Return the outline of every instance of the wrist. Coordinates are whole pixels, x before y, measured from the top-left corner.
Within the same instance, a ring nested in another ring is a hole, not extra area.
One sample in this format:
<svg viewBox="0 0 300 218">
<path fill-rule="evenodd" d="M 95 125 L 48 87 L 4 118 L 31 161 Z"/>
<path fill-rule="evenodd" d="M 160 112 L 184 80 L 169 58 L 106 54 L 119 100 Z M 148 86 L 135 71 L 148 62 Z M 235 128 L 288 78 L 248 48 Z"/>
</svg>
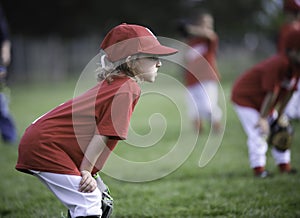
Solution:
<svg viewBox="0 0 300 218">
<path fill-rule="evenodd" d="M 267 118 L 263 116 L 261 116 L 260 115 L 259 120 L 264 120 L 262 121 L 267 120 Z"/>
<path fill-rule="evenodd" d="M 79 171 L 82 173 L 80 174 L 84 173 L 88 173 L 91 174 L 91 172 L 89 170 L 83 169 Z"/>
</svg>

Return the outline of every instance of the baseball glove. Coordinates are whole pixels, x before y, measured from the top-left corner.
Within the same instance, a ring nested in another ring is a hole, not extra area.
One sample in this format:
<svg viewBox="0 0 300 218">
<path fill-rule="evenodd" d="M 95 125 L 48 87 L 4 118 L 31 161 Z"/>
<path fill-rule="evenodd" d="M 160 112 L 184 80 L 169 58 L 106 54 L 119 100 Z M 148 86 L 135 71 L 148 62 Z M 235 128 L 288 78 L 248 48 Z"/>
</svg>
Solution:
<svg viewBox="0 0 300 218">
<path fill-rule="evenodd" d="M 111 216 L 113 209 L 113 203 L 114 203 L 113 199 L 110 195 L 110 192 L 108 188 L 107 190 L 102 193 L 102 208 L 101 206 L 102 212 L 102 216 L 100 217 L 105 218 L 109 218 Z"/>
<path fill-rule="evenodd" d="M 291 147 L 293 135 L 293 129 L 290 123 L 288 122 L 283 125 L 279 122 L 278 123 L 278 119 L 272 122 L 270 126 L 270 134 L 268 138 L 268 143 L 273 146 L 278 150 L 283 152 L 284 151 L 285 151 Z"/>
</svg>

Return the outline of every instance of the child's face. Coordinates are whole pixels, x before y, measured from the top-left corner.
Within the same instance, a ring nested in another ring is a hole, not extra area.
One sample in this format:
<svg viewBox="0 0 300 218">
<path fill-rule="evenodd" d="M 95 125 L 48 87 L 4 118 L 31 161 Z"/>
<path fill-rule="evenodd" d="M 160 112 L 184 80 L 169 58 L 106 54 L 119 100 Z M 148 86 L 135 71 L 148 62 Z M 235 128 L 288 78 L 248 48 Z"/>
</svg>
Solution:
<svg viewBox="0 0 300 218">
<path fill-rule="evenodd" d="M 152 57 L 146 57 L 144 58 L 140 58 L 136 60 L 136 66 L 135 70 L 138 74 L 137 76 L 142 80 L 148 82 L 154 82 L 156 78 L 157 74 L 158 68 L 162 65 L 160 60 L 158 58 Z"/>
</svg>

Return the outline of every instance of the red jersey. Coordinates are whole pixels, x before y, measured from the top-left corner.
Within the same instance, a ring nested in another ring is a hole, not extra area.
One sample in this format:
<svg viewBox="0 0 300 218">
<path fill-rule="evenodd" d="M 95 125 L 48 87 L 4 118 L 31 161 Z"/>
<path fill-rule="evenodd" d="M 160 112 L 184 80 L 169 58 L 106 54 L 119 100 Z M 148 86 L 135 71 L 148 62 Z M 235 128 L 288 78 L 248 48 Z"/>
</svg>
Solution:
<svg viewBox="0 0 300 218">
<path fill-rule="evenodd" d="M 300 72 L 300 68 L 296 68 L 290 65 L 288 59 L 283 55 L 278 54 L 271 57 L 258 64 L 240 76 L 235 82 L 233 86 L 231 96 L 231 100 L 235 103 L 241 106 L 250 107 L 260 111 L 262 104 L 267 93 L 270 92 L 278 93 L 278 98 L 275 102 L 275 104 L 281 101 L 287 91 L 295 90 L 299 79 Z M 275 106 L 274 104 L 272 110 Z"/>
<path fill-rule="evenodd" d="M 107 145 L 111 151 L 116 145 L 118 140 L 122 139 L 126 139 L 130 120 L 132 113 L 140 95 L 140 88 L 136 82 L 127 77 L 115 77 L 110 85 L 107 81 L 103 81 L 83 94 L 60 105 L 33 122 L 26 130 L 19 144 L 19 154 L 16 169 L 25 172 L 32 170 L 63 174 L 80 175 L 79 168 L 84 156 L 84 152 L 95 133 L 109 137 Z M 99 171 L 105 160 L 98 160 L 96 165 L 92 173 Z"/>
<path fill-rule="evenodd" d="M 195 37 L 189 40 L 188 44 L 191 48 L 187 52 L 185 57 L 186 61 L 187 69 L 185 75 L 186 85 L 189 86 L 193 85 L 202 81 L 209 80 L 219 80 L 219 75 L 216 64 L 216 52 L 218 44 L 218 37 L 214 40 L 210 40 L 206 38 L 202 37 Z"/>
</svg>

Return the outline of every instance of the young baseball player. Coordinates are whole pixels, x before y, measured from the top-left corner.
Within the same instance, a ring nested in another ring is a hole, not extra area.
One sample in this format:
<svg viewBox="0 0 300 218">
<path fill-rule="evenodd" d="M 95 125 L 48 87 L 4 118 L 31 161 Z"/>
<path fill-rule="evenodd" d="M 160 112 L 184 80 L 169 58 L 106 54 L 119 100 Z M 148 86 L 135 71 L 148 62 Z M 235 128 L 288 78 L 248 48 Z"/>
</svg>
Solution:
<svg viewBox="0 0 300 218">
<path fill-rule="evenodd" d="M 20 142 L 18 159 L 16 169 L 23 172 L 35 175 L 45 184 L 68 209 L 70 217 L 98 217 L 102 216 L 101 205 L 101 196 L 106 187 L 98 176 L 96 180 L 93 175 L 100 171 L 109 155 L 115 147 L 118 141 L 126 139 L 130 120 L 133 110 L 139 99 L 140 93 L 140 88 L 137 81 L 154 82 L 158 69 L 162 65 L 159 56 L 175 54 L 177 50 L 161 45 L 157 39 L 149 29 L 142 26 L 123 23 L 113 28 L 106 36 L 101 44 L 100 61 L 101 66 L 98 70 L 98 77 L 100 81 L 97 85 L 81 95 L 60 105 L 34 121 L 26 130 Z"/>
<path fill-rule="evenodd" d="M 245 131 L 248 137 L 247 141 L 250 165 L 253 170 L 255 175 L 259 177 L 266 177 L 268 174 L 265 169 L 266 161 L 266 154 L 268 147 L 266 140 L 270 130 L 268 120 L 274 110 L 277 110 L 280 122 L 285 108 L 292 94 L 296 89 L 300 74 L 300 28 L 294 27 L 285 38 L 284 46 L 286 49 L 285 53 L 280 52 L 256 65 L 238 78 L 233 85 L 231 98 L 238 116 Z M 290 162 L 290 150 L 280 151 L 272 146 L 272 154 L 279 168 L 280 172 L 287 173 L 293 173 Z"/>
<path fill-rule="evenodd" d="M 220 78 L 216 63 L 216 52 L 218 45 L 218 37 L 214 30 L 214 21 L 212 15 L 207 12 L 199 12 L 195 14 L 192 23 L 186 26 L 186 30 L 188 34 L 188 39 L 187 43 L 190 47 L 185 56 L 185 60 L 187 65 L 187 71 L 185 71 L 185 79 L 187 88 L 191 97 L 188 97 L 188 103 L 189 115 L 193 121 L 195 129 L 199 132 L 202 132 L 203 128 L 203 120 L 208 120 L 211 124 L 214 132 L 219 132 L 221 127 L 220 121 L 222 116 L 222 111 L 218 104 L 218 81 Z"/>
</svg>

